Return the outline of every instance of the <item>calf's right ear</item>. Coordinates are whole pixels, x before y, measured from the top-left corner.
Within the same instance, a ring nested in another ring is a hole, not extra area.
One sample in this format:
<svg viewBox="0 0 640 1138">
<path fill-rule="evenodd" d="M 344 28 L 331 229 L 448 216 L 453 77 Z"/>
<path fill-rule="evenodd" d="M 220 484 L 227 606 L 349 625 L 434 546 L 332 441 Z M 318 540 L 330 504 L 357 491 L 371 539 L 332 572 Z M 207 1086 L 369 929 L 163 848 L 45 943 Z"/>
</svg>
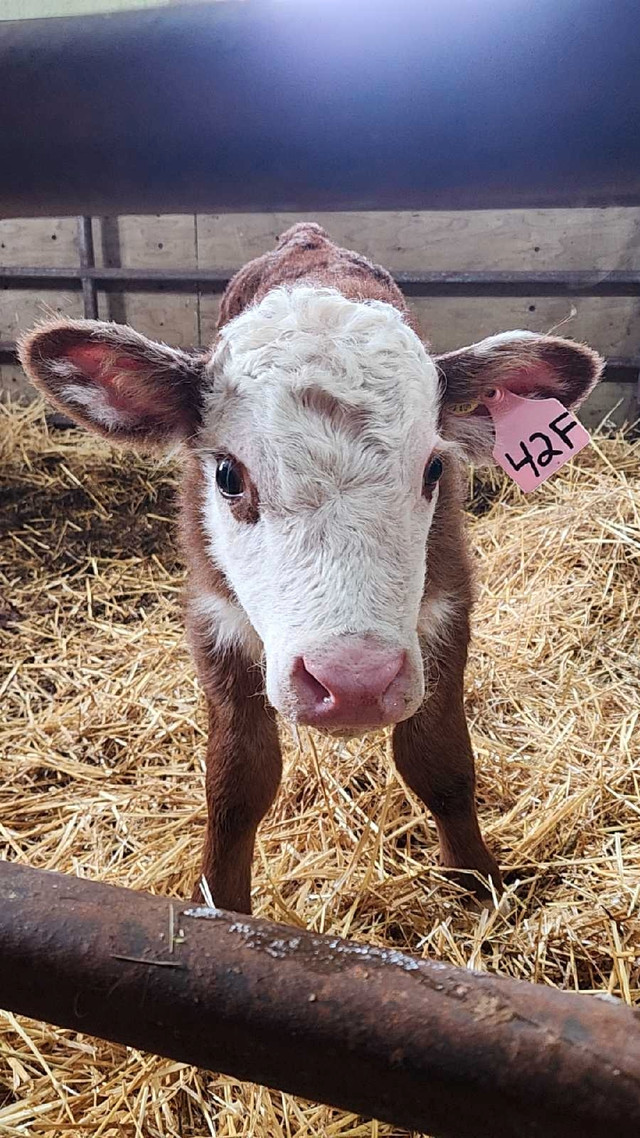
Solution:
<svg viewBox="0 0 640 1138">
<path fill-rule="evenodd" d="M 206 354 L 194 355 L 148 339 L 127 326 L 90 320 L 63 320 L 40 325 L 22 338 L 18 346 L 20 361 L 31 380 L 56 407 L 75 421 L 112 440 L 151 445 L 172 442 L 192 435 L 199 422 Z"/>
<path fill-rule="evenodd" d="M 531 398 L 555 398 L 571 409 L 579 407 L 598 381 L 602 373 L 604 362 L 598 354 L 586 345 L 559 337 L 522 331 L 512 331 L 489 337 L 477 343 L 434 358 L 443 382 L 441 434 L 456 443 L 467 457 L 479 464 L 491 463 L 495 437 L 492 420 L 481 399 L 492 389 L 503 387 L 514 394 Z M 466 405 L 467 411 L 461 415 L 458 410 Z"/>
</svg>

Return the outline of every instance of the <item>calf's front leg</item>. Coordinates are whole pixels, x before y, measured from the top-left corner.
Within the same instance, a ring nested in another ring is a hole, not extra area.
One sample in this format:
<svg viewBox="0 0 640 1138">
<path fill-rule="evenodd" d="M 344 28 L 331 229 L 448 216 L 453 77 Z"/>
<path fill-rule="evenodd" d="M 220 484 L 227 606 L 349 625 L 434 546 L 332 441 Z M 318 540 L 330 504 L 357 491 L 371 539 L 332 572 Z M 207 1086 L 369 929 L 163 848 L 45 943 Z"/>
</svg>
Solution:
<svg viewBox="0 0 640 1138">
<path fill-rule="evenodd" d="M 480 899 L 489 898 L 490 892 L 477 875 L 491 880 L 497 893 L 502 893 L 501 875 L 496 861 L 485 844 L 479 828 L 475 798 L 475 780 L 474 759 L 463 706 L 464 659 L 459 666 L 443 661 L 438 662 L 439 674 L 435 688 L 415 715 L 395 728 L 393 738 L 394 759 L 400 775 L 434 815 L 440 843 L 440 864 L 458 871 L 453 877 Z"/>
<path fill-rule="evenodd" d="M 258 825 L 273 803 L 281 780 L 282 762 L 275 717 L 268 707 L 262 691 L 263 682 L 259 668 L 246 660 L 241 654 L 232 652 L 208 663 L 203 679 L 208 702 L 209 730 L 206 764 L 206 793 L 208 820 L 201 875 L 206 880 L 216 907 L 244 913 L 251 913 L 251 868 Z M 201 898 L 200 881 L 195 891 L 196 900 Z"/>
</svg>

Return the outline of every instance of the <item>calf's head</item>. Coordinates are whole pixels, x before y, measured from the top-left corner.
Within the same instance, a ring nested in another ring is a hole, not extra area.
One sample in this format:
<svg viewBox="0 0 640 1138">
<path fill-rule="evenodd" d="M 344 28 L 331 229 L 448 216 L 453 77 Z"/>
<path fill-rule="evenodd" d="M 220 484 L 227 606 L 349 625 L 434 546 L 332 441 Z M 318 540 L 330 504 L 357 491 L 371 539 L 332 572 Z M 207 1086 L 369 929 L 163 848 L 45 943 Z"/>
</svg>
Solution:
<svg viewBox="0 0 640 1138">
<path fill-rule="evenodd" d="M 209 354 L 193 355 L 150 341 L 126 327 L 90 321 L 60 322 L 39 327 L 22 341 L 20 352 L 26 370 L 50 399 L 74 419 L 111 439 L 144 444 L 182 443 L 201 468 L 204 488 L 200 522 L 207 554 L 224 574 L 233 600 L 205 595 L 196 602 L 211 616 L 221 652 L 238 638 L 243 649 L 265 657 L 268 699 L 290 720 L 346 732 L 395 723 L 413 715 L 424 697 L 424 668 L 418 630 L 428 637 L 430 614 L 423 601 L 430 549 L 438 540 L 438 516 L 459 507 L 455 470 L 463 458 L 488 461 L 494 439 L 490 420 L 482 410 L 462 417 L 451 410 L 500 384 L 522 394 L 554 394 L 570 406 L 578 405 L 598 378 L 602 361 L 586 347 L 556 338 L 514 331 L 444 356 L 432 358 L 396 308 L 383 303 L 352 301 L 327 288 L 275 289 L 223 328 Z"/>
</svg>

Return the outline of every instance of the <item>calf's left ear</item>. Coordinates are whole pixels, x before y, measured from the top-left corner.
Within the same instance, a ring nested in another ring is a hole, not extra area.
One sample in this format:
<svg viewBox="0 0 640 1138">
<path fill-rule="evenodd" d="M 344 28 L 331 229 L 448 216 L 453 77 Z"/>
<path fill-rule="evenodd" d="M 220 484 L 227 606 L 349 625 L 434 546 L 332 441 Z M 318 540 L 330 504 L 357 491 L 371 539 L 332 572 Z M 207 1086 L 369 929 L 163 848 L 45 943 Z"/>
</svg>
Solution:
<svg viewBox="0 0 640 1138">
<path fill-rule="evenodd" d="M 471 460 L 479 464 L 492 462 L 494 435 L 491 417 L 481 401 L 483 396 L 493 389 L 501 387 L 523 397 L 556 398 L 566 407 L 575 409 L 583 402 L 601 377 L 605 361 L 588 346 L 558 337 L 541 335 L 524 331 L 514 331 L 493 336 L 467 347 L 436 357 L 435 361 L 442 379 L 441 429 L 442 436 L 458 443 Z"/>
<path fill-rule="evenodd" d="M 63 320 L 41 325 L 23 337 L 18 347 L 21 363 L 32 381 L 57 408 L 79 423 L 111 440 L 148 445 L 167 443 L 189 436 L 198 425 L 206 355 L 194 355 L 148 339 L 127 326 L 104 322 Z"/>
</svg>

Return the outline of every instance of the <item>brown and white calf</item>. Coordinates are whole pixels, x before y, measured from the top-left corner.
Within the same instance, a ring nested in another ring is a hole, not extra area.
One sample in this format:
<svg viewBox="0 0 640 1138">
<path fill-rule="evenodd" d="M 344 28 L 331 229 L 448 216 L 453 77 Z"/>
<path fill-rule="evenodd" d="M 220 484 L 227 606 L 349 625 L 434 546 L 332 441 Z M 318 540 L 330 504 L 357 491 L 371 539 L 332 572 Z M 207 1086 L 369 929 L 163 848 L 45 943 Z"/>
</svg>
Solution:
<svg viewBox="0 0 640 1138">
<path fill-rule="evenodd" d="M 460 877 L 481 896 L 484 877 L 500 890 L 500 872 L 479 831 L 474 794 L 474 761 L 462 701 L 473 591 L 462 513 L 465 461 L 490 462 L 493 442 L 491 419 L 482 408 L 462 417 L 451 410 L 500 385 L 527 395 L 553 394 L 575 408 L 600 376 L 602 362 L 590 348 L 555 337 L 510 331 L 440 357 L 431 356 L 414 329 L 404 298 L 387 272 L 334 244 L 317 224 L 302 224 L 286 232 L 274 251 L 250 263 L 232 280 L 222 300 L 218 334 L 210 350 L 195 355 L 148 340 L 128 327 L 92 321 L 61 321 L 38 327 L 21 341 L 21 362 L 38 387 L 65 413 L 111 440 L 144 445 L 182 444 L 181 531 L 188 569 L 187 621 L 190 640 L 209 711 L 206 793 L 208 822 L 203 871 L 217 906 L 249 912 L 252 858 L 256 828 L 274 800 L 281 777 L 281 756 L 273 707 L 289 721 L 346 735 L 394 724 L 393 751 L 399 773 L 436 817 L 442 866 L 475 872 Z"/>
</svg>

